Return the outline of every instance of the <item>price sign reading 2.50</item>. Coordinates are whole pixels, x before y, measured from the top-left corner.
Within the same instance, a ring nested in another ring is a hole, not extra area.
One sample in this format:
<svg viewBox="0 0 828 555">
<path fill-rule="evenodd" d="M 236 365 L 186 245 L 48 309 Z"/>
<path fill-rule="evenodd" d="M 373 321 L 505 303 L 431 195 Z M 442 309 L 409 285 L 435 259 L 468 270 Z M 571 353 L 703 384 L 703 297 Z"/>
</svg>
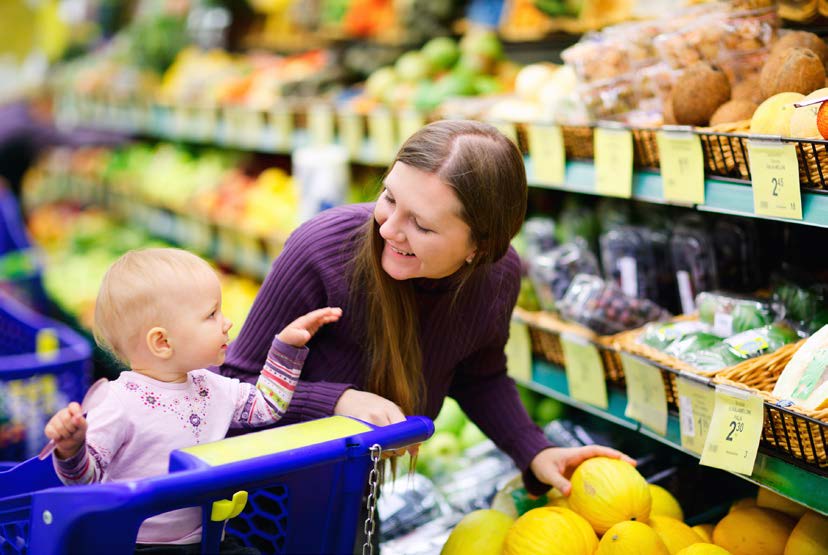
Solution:
<svg viewBox="0 0 828 555">
<path fill-rule="evenodd" d="M 754 201 L 754 212 L 758 215 L 802 220 L 802 203 L 799 180 L 799 170 L 795 146 L 791 144 L 752 141 L 748 142 L 748 149 Z"/>
</svg>

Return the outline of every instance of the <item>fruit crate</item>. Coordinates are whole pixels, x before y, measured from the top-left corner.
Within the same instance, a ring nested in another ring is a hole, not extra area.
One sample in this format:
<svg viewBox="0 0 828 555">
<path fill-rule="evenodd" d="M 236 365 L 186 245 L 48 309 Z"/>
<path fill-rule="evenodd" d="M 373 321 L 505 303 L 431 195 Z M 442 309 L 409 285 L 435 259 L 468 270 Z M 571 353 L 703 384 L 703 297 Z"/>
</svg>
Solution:
<svg viewBox="0 0 828 555">
<path fill-rule="evenodd" d="M 723 384 L 751 391 L 764 399 L 764 418 L 762 436 L 762 442 L 769 451 L 779 456 L 822 475 L 828 476 L 828 454 L 825 449 L 828 444 L 828 409 L 818 410 L 809 410 L 779 399 L 772 395 L 773 388 L 790 360 L 806 340 L 794 344 L 788 345 L 762 358 L 761 363 L 757 358 L 719 373 L 713 379 L 713 384 Z"/>
<path fill-rule="evenodd" d="M 533 312 L 515 307 L 513 318 L 527 325 L 533 354 L 559 367 L 565 367 L 566 363 L 561 342 L 561 335 L 572 335 L 583 339 L 593 344 L 597 348 L 602 361 L 606 381 L 624 387 L 624 373 L 619 352 L 614 347 L 616 336 L 601 336 L 580 325 L 562 320 L 552 313 L 543 311 Z"/>
<path fill-rule="evenodd" d="M 701 141 L 706 175 L 710 177 L 721 178 L 750 182 L 751 178 L 747 145 L 749 139 L 758 137 L 742 133 L 719 132 L 704 130 L 695 131 Z M 813 139 L 782 138 L 781 142 L 795 145 L 799 169 L 800 188 L 808 190 L 828 190 L 828 141 Z"/>
<path fill-rule="evenodd" d="M 71 401 L 80 401 L 89 384 L 91 372 L 91 347 L 85 339 L 68 327 L 42 316 L 0 292 L 0 460 L 22 460 L 36 454 L 47 441 L 43 433 L 44 426 L 52 415 Z"/>
<path fill-rule="evenodd" d="M 337 416 L 235 437 L 170 453 L 170 473 L 136 481 L 76 486 L 60 486 L 50 461 L 34 458 L 0 474 L 0 549 L 2 553 L 55 555 L 68 552 L 93 554 L 132 553 L 139 527 L 146 518 L 171 510 L 200 506 L 203 510 L 202 553 L 216 553 L 228 517 L 227 533 L 264 553 L 353 553 L 357 532 L 364 524 L 359 520 L 372 467 L 372 451 L 377 444 L 384 450 L 400 448 L 426 440 L 433 432 L 433 422 L 423 417 L 409 417 L 405 422 L 378 428 L 351 418 Z"/>
</svg>

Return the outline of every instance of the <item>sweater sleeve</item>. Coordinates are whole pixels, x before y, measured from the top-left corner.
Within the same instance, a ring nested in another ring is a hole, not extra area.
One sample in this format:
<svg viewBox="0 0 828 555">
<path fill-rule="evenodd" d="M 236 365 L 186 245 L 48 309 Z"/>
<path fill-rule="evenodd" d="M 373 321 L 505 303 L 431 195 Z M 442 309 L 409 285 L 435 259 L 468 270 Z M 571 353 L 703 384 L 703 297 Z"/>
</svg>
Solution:
<svg viewBox="0 0 828 555">
<path fill-rule="evenodd" d="M 272 338 L 287 325 L 300 316 L 328 304 L 325 285 L 313 258 L 315 237 L 318 233 L 309 222 L 299 228 L 291 235 L 282 252 L 276 259 L 258 293 L 248 316 L 237 339 L 231 343 L 225 363 L 220 368 L 220 374 L 255 384 L 266 361 Z M 344 391 L 353 386 L 346 383 L 314 382 L 299 379 L 287 412 L 281 420 L 284 424 L 314 419 L 332 415 L 335 405 Z"/>
<path fill-rule="evenodd" d="M 519 288 L 519 274 L 515 273 L 500 293 L 500 307 L 492 314 L 489 341 L 480 349 L 465 359 L 456 369 L 449 393 L 458 403 L 471 420 L 502 450 L 508 454 L 523 473 L 524 484 L 530 493 L 540 495 L 548 490 L 549 486 L 540 482 L 529 468 L 532 461 L 539 452 L 552 446 L 539 427 L 532 421 L 520 400 L 515 383 L 506 373 L 505 346 L 508 340 L 511 311 L 516 301 Z"/>
</svg>

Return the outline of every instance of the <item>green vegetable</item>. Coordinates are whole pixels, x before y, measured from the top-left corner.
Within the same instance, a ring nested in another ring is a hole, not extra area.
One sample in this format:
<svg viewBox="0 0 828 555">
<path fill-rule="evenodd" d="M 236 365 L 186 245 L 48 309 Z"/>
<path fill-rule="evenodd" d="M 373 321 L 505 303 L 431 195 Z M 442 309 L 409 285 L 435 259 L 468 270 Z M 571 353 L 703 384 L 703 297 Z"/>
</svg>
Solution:
<svg viewBox="0 0 828 555">
<path fill-rule="evenodd" d="M 685 356 L 712 348 L 722 343 L 722 339 L 715 335 L 705 332 L 696 332 L 688 335 L 682 339 L 673 343 L 665 352 L 682 360 L 685 360 Z"/>
<path fill-rule="evenodd" d="M 657 323 L 649 324 L 640 338 L 639 341 L 654 348 L 664 351 L 674 343 L 690 335 L 701 331 L 706 326 L 698 321 L 688 321 L 690 322 L 666 323 Z"/>
</svg>

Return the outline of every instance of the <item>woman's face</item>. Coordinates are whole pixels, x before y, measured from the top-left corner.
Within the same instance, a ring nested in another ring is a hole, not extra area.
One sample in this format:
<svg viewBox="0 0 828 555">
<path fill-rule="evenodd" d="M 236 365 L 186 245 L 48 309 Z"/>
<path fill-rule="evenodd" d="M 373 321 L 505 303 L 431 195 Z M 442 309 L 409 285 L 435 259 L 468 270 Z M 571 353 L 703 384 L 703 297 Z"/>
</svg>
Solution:
<svg viewBox="0 0 828 555">
<path fill-rule="evenodd" d="M 428 278 L 436 279 L 452 275 L 471 257 L 476 254 L 476 247 L 472 242 L 470 228 L 461 218 L 462 205 L 452 189 L 433 174 L 427 173 L 397 161 L 384 180 L 385 188 L 376 205 L 374 214 L 384 244 L 381 263 L 384 270 L 394 279 Z"/>
</svg>

